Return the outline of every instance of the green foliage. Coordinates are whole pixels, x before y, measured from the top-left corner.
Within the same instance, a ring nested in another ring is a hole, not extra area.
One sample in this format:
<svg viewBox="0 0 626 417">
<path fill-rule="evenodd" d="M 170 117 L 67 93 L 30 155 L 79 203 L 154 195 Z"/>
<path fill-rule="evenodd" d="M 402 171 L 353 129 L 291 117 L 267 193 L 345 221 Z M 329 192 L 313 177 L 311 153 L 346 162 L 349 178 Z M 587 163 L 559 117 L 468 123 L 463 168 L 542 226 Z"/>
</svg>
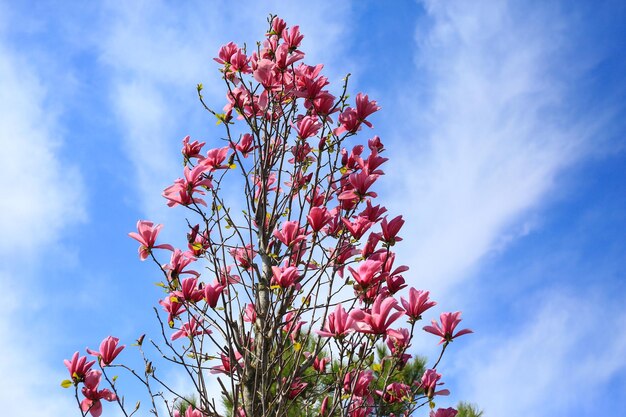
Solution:
<svg viewBox="0 0 626 417">
<path fill-rule="evenodd" d="M 460 402 L 457 407 L 458 412 L 457 417 L 479 417 L 483 416 L 483 411 L 478 409 L 475 405 L 464 402 Z"/>
</svg>

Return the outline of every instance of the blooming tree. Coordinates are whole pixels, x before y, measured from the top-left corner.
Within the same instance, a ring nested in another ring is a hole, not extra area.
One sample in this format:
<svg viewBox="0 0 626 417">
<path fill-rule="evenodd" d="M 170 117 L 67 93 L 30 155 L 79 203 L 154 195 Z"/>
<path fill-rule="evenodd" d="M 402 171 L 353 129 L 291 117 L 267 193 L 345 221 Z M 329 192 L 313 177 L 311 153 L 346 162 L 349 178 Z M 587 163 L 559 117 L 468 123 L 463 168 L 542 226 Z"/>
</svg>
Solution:
<svg viewBox="0 0 626 417">
<path fill-rule="evenodd" d="M 89 361 L 78 353 L 65 362 L 71 377 L 61 385 L 73 387 L 82 415 L 101 416 L 103 400 L 116 403 L 126 417 L 136 413 L 141 405 L 128 406 L 108 370 L 112 367 L 124 368 L 145 386 L 150 396 L 152 414 L 175 417 L 226 416 L 406 416 L 429 404 L 431 417 L 456 416 L 456 409 L 435 409 L 433 398 L 449 393 L 437 368 L 447 347 L 456 337 L 472 332 L 468 329 L 458 330 L 460 312 L 444 313 L 422 329 L 439 337 L 442 355 L 427 369 L 425 360 L 407 353 L 423 315 L 434 305 L 427 290 L 405 289 L 408 266 L 398 265 L 393 247 L 402 240 L 403 217 L 390 215 L 385 207 L 377 203 L 376 185 L 383 174 L 385 146 L 378 136 L 357 143 L 358 134 L 373 127 L 368 118 L 380 109 L 376 101 L 359 92 L 352 102 L 347 94 L 348 76 L 339 92 L 332 91 L 322 65 L 306 65 L 300 46 L 303 36 L 296 25 L 289 28 L 281 18 L 270 16 L 266 38 L 252 51 L 231 42 L 221 47 L 217 59 L 227 95 L 222 113 L 208 107 L 198 84 L 199 101 L 224 127 L 223 145 L 205 150 L 205 144 L 184 137 L 182 151 L 184 166 L 182 176 L 162 192 L 168 206 L 187 212 L 186 248 L 158 242 L 161 226 L 142 219 L 130 236 L 139 242 L 139 259 L 152 259 L 162 273 L 163 294 L 157 314 L 165 340 L 152 344 L 162 359 L 181 367 L 195 391 L 193 398 L 177 392 L 157 372 L 144 352 L 144 336 L 136 342 L 146 366 L 143 372 L 115 362 L 123 347 L 117 338 L 107 337 Z M 216 377 L 224 406 L 220 406 L 208 383 Z"/>
</svg>

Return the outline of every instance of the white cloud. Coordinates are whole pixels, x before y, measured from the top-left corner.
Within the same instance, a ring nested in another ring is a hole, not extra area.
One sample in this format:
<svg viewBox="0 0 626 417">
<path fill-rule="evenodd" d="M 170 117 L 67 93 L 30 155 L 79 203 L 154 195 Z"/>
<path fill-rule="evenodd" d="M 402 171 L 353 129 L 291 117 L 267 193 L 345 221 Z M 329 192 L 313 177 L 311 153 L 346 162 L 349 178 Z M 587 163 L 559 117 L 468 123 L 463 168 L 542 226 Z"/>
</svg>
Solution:
<svg viewBox="0 0 626 417">
<path fill-rule="evenodd" d="M 408 218 L 405 233 L 407 244 L 399 248 L 412 262 L 415 284 L 431 289 L 439 297 L 471 272 L 483 256 L 511 239 L 501 237 L 527 234 L 535 221 L 528 218 L 529 210 L 539 207 L 554 187 L 555 177 L 581 155 L 594 127 L 585 118 L 568 114 L 567 100 L 570 82 L 581 69 L 561 59 L 568 45 L 565 38 L 567 22 L 537 5 L 532 11 L 515 9 L 510 2 L 427 2 L 425 6 L 426 17 L 420 21 L 416 32 L 418 73 L 415 77 L 407 76 L 414 89 L 403 84 L 398 117 L 402 126 L 395 135 L 405 139 L 390 144 L 392 163 L 389 168 L 389 183 L 398 184 L 391 196 L 394 211 L 405 213 Z"/>
<path fill-rule="evenodd" d="M 59 382 L 66 377 L 61 361 L 54 361 L 60 366 L 50 369 L 48 358 L 50 347 L 42 337 L 49 336 L 50 330 L 37 314 L 48 305 L 37 275 L 42 273 L 40 261 L 48 254 L 59 252 L 59 241 L 66 228 L 85 219 L 82 182 L 80 174 L 74 166 L 59 158 L 62 142 L 56 123 L 55 109 L 47 102 L 46 86 L 41 83 L 33 64 L 14 51 L 0 38 L 0 157 L 0 187 L 3 191 L 0 201 L 0 284 L 6 297 L 0 305 L 0 362 L 0 398 L 3 415 L 20 416 L 31 416 L 34 409 L 39 414 L 49 416 L 65 416 L 75 411 L 72 396 L 60 389 Z"/>
<path fill-rule="evenodd" d="M 502 329 L 501 334 L 481 338 L 469 346 L 455 353 L 452 358 L 456 367 L 455 373 L 460 383 L 459 391 L 454 393 L 479 404 L 489 416 L 541 416 L 582 414 L 590 410 L 602 410 L 604 391 L 612 378 L 626 370 L 626 336 L 621 332 L 612 330 L 625 328 L 626 315 L 620 306 L 606 302 L 606 297 L 596 297 L 585 291 L 585 296 L 569 296 L 560 291 L 545 294 L 540 299 L 530 300 L 526 303 L 525 325 Z"/>
</svg>

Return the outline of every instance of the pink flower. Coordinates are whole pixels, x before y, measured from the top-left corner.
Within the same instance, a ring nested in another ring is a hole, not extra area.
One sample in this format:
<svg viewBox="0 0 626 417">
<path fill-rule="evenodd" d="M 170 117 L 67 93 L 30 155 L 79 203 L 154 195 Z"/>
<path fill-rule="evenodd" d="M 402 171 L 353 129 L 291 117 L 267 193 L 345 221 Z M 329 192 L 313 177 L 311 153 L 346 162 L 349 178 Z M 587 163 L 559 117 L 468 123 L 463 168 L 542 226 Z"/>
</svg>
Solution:
<svg viewBox="0 0 626 417">
<path fill-rule="evenodd" d="M 445 408 L 447 409 L 438 408 L 435 412 L 435 410 L 430 411 L 429 416 L 430 417 L 455 417 L 458 413 L 457 409 L 451 408 Z"/>
<path fill-rule="evenodd" d="M 290 49 L 294 49 L 300 46 L 300 44 L 304 36 L 300 34 L 299 30 L 299 26 L 296 25 L 291 28 L 283 33 L 282 35 L 284 39 L 286 44 Z"/>
<path fill-rule="evenodd" d="M 359 240 L 367 231 L 371 227 L 373 223 L 368 220 L 368 219 L 364 217 L 358 216 L 355 220 L 355 222 L 352 222 L 344 218 L 340 218 L 354 239 Z"/>
<path fill-rule="evenodd" d="M 287 221 L 283 223 L 281 230 L 274 230 L 273 235 L 275 237 L 281 242 L 287 246 L 290 246 L 303 240 L 306 238 L 303 227 L 302 229 L 297 221 Z"/>
<path fill-rule="evenodd" d="M 140 259 L 145 260 L 154 248 L 166 249 L 174 252 L 174 248 L 168 244 L 155 245 L 156 239 L 163 225 L 155 225 L 150 221 L 140 220 L 137 224 L 138 233 L 134 232 L 129 233 L 128 235 L 140 243 L 139 251 Z"/>
<path fill-rule="evenodd" d="M 187 251 L 183 252 L 179 249 L 175 249 L 171 257 L 170 263 L 163 266 L 163 268 L 167 273 L 167 277 L 170 282 L 178 280 L 181 275 L 191 275 L 197 277 L 200 275 L 197 271 L 184 269 L 190 264 L 196 261 L 196 259 L 191 252 Z"/>
<path fill-rule="evenodd" d="M 205 159 L 198 164 L 204 166 L 204 170 L 214 171 L 218 169 L 228 168 L 230 166 L 221 164 L 225 161 L 230 146 L 226 146 L 222 148 L 217 148 L 209 150 Z"/>
<path fill-rule="evenodd" d="M 298 135 L 299 139 L 306 139 L 317 134 L 321 126 L 321 124 L 317 117 L 310 116 L 306 116 L 300 118 L 297 122 L 296 128 Z"/>
<path fill-rule="evenodd" d="M 269 35 L 273 34 L 275 35 L 279 37 L 280 37 L 283 31 L 286 27 L 286 23 L 283 19 L 276 17 L 272 20 L 272 29 L 270 33 L 267 34 Z"/>
<path fill-rule="evenodd" d="M 292 342 L 294 342 L 298 336 L 301 328 L 307 322 L 299 320 L 300 316 L 297 315 L 296 311 L 291 311 L 286 314 L 284 320 L 285 324 L 282 329 L 288 334 Z"/>
<path fill-rule="evenodd" d="M 341 338 L 353 331 L 353 321 L 340 304 L 338 304 L 333 312 L 328 315 L 326 319 L 325 326 L 322 330 L 315 332 L 322 337 L 330 337 Z"/>
<path fill-rule="evenodd" d="M 240 366 L 239 362 L 242 358 L 241 354 L 235 351 L 234 358 L 236 363 L 232 364 L 229 356 L 224 354 L 220 354 L 222 365 L 210 368 L 210 373 L 215 374 L 219 373 L 223 373 L 231 376 L 233 372 L 237 371 Z"/>
<path fill-rule="evenodd" d="M 395 382 L 390 384 L 386 387 L 385 391 L 376 390 L 376 393 L 383 398 L 384 401 L 388 403 L 394 403 L 412 399 L 411 387 L 403 383 Z"/>
<path fill-rule="evenodd" d="M 218 53 L 218 58 L 214 58 L 215 61 L 222 64 L 230 63 L 230 57 L 240 49 L 234 42 L 229 42 L 229 43 L 221 47 Z"/>
<path fill-rule="evenodd" d="M 239 266 L 247 270 L 251 268 L 253 263 L 254 258 L 257 254 L 252 245 L 253 244 L 247 244 L 244 248 L 238 247 L 230 249 L 229 253 L 231 254 Z"/>
<path fill-rule="evenodd" d="M 424 373 L 418 387 L 424 390 L 424 394 L 429 398 L 433 399 L 432 398 L 437 395 L 449 395 L 450 392 L 447 389 L 436 391 L 438 385 L 444 385 L 438 382 L 441 378 L 441 374 L 438 374 L 435 369 L 428 369 Z"/>
<path fill-rule="evenodd" d="M 181 286 L 181 290 L 175 291 L 172 294 L 176 296 L 180 300 L 184 300 L 190 302 L 197 302 L 203 299 L 203 291 L 198 288 L 197 278 L 187 278 L 182 281 Z"/>
<path fill-rule="evenodd" d="M 359 264 L 358 270 L 354 270 L 353 268 L 349 267 L 348 268 L 356 282 L 358 283 L 361 289 L 365 289 L 374 283 L 378 282 L 378 276 L 381 272 L 382 262 L 376 260 L 368 259 Z"/>
<path fill-rule="evenodd" d="M 204 296 L 208 305 L 212 308 L 216 307 L 220 297 L 225 287 L 219 283 L 216 278 L 213 283 L 209 284 L 204 287 Z"/>
<path fill-rule="evenodd" d="M 403 239 L 397 236 L 397 235 L 405 222 L 404 221 L 401 216 L 397 216 L 388 223 L 386 216 L 381 223 L 382 233 L 382 240 L 388 244 L 392 246 L 397 242 L 401 241 Z"/>
<path fill-rule="evenodd" d="M 308 222 L 311 227 L 315 232 L 319 232 L 332 218 L 332 216 L 329 212 L 327 208 L 323 206 L 317 207 L 312 207 L 309 212 L 307 216 Z"/>
<path fill-rule="evenodd" d="M 344 380 L 344 390 L 358 397 L 366 397 L 369 393 L 369 387 L 374 378 L 372 371 L 359 371 L 355 378 L 354 371 L 349 372 L 345 375 Z"/>
<path fill-rule="evenodd" d="M 400 358 L 404 364 L 405 364 L 412 355 L 404 354 L 404 353 L 410 344 L 410 335 L 408 329 L 403 328 L 396 330 L 392 329 L 388 330 L 387 335 L 388 337 L 386 343 L 390 350 L 392 354 L 397 357 L 401 356 Z"/>
<path fill-rule="evenodd" d="M 297 397 L 307 388 L 308 384 L 308 383 L 302 381 L 300 378 L 296 377 L 292 382 L 289 387 L 287 394 L 288 399 L 293 399 Z M 283 377 L 283 378 L 283 383 L 287 382 L 285 377 Z"/>
<path fill-rule="evenodd" d="M 454 333 L 455 329 L 461 320 L 460 318 L 461 312 L 448 312 L 440 314 L 441 325 L 434 320 L 432 320 L 432 326 L 426 326 L 422 329 L 425 331 L 441 337 L 439 344 L 446 342 L 450 342 L 455 338 L 466 334 L 473 333 L 473 331 L 469 329 L 464 329 Z"/>
<path fill-rule="evenodd" d="M 202 324 L 201 326 L 202 319 L 198 320 L 193 315 L 189 321 L 189 322 L 183 324 L 180 329 L 171 335 L 171 340 L 175 340 L 180 338 L 184 336 L 190 338 L 200 335 L 205 334 L 212 334 L 211 330 L 203 328 Z"/>
<path fill-rule="evenodd" d="M 256 312 L 254 304 L 250 303 L 248 303 L 243 313 L 243 321 L 252 323 L 256 322 L 257 315 Z"/>
<path fill-rule="evenodd" d="M 182 303 L 178 301 L 177 297 L 173 294 L 170 294 L 163 299 L 158 302 L 164 309 L 168 314 L 168 323 L 170 327 L 173 327 L 174 322 L 173 320 L 178 317 L 181 313 L 185 311 L 185 307 Z"/>
<path fill-rule="evenodd" d="M 83 412 L 89 411 L 93 417 L 99 417 L 102 413 L 102 405 L 100 400 L 103 399 L 110 402 L 116 400 L 116 395 L 108 389 L 98 390 L 98 386 L 102 375 L 100 371 L 92 370 L 86 374 L 84 381 L 84 386 L 82 389 L 82 393 L 85 397 L 80 404 Z"/>
<path fill-rule="evenodd" d="M 359 201 L 367 197 L 376 198 L 377 194 L 369 189 L 378 178 L 378 175 L 369 175 L 364 171 L 353 173 L 348 177 L 348 182 L 341 193 L 338 197 L 339 200 L 355 201 Z"/>
<path fill-rule="evenodd" d="M 186 136 L 183 140 L 183 147 L 181 151 L 185 159 L 185 161 L 189 161 L 191 158 L 204 159 L 204 158 L 200 153 L 202 149 L 206 142 L 198 142 L 197 140 L 189 144 L 190 136 Z"/>
<path fill-rule="evenodd" d="M 371 312 L 367 312 L 360 309 L 351 311 L 350 316 L 354 321 L 354 329 L 360 332 L 364 333 L 386 335 L 389 327 L 394 321 L 405 313 L 398 305 L 398 301 L 393 298 L 380 293 L 372 305 Z M 391 314 L 393 309 L 398 310 Z"/>
<path fill-rule="evenodd" d="M 234 146 L 236 150 L 240 152 L 244 158 L 248 158 L 249 154 L 257 148 L 254 144 L 254 139 L 252 135 L 246 132 L 241 138 L 238 143 Z"/>
<path fill-rule="evenodd" d="M 118 346 L 119 338 L 108 336 L 101 343 L 99 347 L 99 351 L 94 351 L 88 348 L 87 347 L 87 352 L 92 355 L 97 356 L 102 366 L 108 366 L 117 356 L 125 347 L 126 345 Z"/>
<path fill-rule="evenodd" d="M 168 200 L 167 204 L 169 208 L 178 205 L 187 206 L 191 204 L 198 204 L 206 206 L 206 202 L 200 198 L 194 197 L 194 194 L 205 195 L 205 189 L 209 189 L 213 188 L 212 181 L 203 175 L 207 169 L 204 165 L 199 164 L 191 169 L 187 166 L 184 167 L 184 179 L 179 178 L 170 186 L 165 189 L 162 195 Z"/>
<path fill-rule="evenodd" d="M 411 320 L 416 321 L 421 319 L 421 315 L 427 310 L 438 304 L 434 301 L 429 301 L 429 291 L 416 290 L 415 288 L 410 288 L 409 293 L 409 297 L 408 301 L 401 297 L 401 303 L 405 310 L 406 314 Z"/>
<path fill-rule="evenodd" d="M 298 282 L 300 278 L 300 275 L 297 267 L 291 266 L 287 267 L 283 266 L 282 267 L 272 266 L 273 275 L 271 281 L 271 285 L 277 285 L 283 288 L 288 288 L 294 285 L 296 289 L 300 289 L 300 285 Z"/>
<path fill-rule="evenodd" d="M 95 360 L 87 362 L 87 356 L 80 357 L 79 352 L 75 352 L 71 360 L 64 359 L 64 363 L 67 368 L 69 372 L 70 376 L 75 383 L 82 381 L 86 374 L 88 372 L 95 362 Z"/>
<path fill-rule="evenodd" d="M 358 93 L 355 100 L 356 102 L 356 111 L 358 120 L 361 121 L 369 127 L 373 127 L 371 123 L 365 120 L 368 116 L 381 109 L 381 107 L 377 105 L 377 102 L 373 100 L 371 101 L 369 100 L 368 95 L 363 95 L 362 93 Z"/>
</svg>

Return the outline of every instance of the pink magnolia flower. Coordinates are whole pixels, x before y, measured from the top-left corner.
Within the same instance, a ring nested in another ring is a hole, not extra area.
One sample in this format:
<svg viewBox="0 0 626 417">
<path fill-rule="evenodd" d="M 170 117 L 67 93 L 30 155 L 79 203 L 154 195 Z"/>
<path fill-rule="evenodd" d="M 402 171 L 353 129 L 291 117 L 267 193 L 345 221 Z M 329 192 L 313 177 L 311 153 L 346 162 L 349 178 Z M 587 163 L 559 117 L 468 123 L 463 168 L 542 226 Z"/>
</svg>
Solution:
<svg viewBox="0 0 626 417">
<path fill-rule="evenodd" d="M 306 139 L 317 134 L 321 126 L 321 124 L 317 117 L 309 116 L 305 116 L 300 118 L 297 122 L 296 126 L 296 130 L 300 139 Z"/>
<path fill-rule="evenodd" d="M 94 360 L 87 362 L 87 356 L 79 356 L 79 352 L 75 352 L 70 361 L 65 358 L 64 363 L 67 368 L 69 372 L 70 376 L 75 383 L 82 381 L 86 374 L 91 368 L 95 362 Z"/>
<path fill-rule="evenodd" d="M 379 205 L 373 207 L 370 200 L 366 200 L 366 207 L 359 215 L 366 218 L 371 222 L 375 222 L 379 221 L 382 216 L 387 210 L 386 208 Z"/>
<path fill-rule="evenodd" d="M 376 198 L 377 194 L 369 189 L 374 183 L 378 179 L 378 175 L 370 175 L 363 171 L 351 174 L 348 178 L 348 182 L 341 193 L 338 197 L 339 200 L 355 201 L 359 201 L 367 197 Z"/>
<path fill-rule="evenodd" d="M 82 389 L 82 394 L 86 397 L 80 402 L 81 410 L 86 413 L 88 410 L 93 417 L 99 417 L 102 413 L 102 405 L 100 400 L 103 399 L 110 402 L 116 400 L 116 395 L 108 389 L 98 390 L 98 386 L 100 382 L 102 373 L 97 370 L 91 370 L 86 375 L 84 379 L 84 386 Z"/>
<path fill-rule="evenodd" d="M 285 31 L 282 35 L 285 41 L 285 43 L 290 49 L 294 49 L 300 46 L 300 44 L 304 36 L 300 34 L 298 25 L 297 25 L 290 28 L 289 30 Z"/>
<path fill-rule="evenodd" d="M 421 380 L 418 385 L 418 387 L 424 390 L 424 394 L 429 398 L 433 399 L 432 398 L 437 395 L 449 395 L 449 390 L 445 389 L 436 391 L 438 385 L 442 385 L 445 383 L 440 383 L 441 375 L 437 373 L 435 369 L 427 369 L 423 375 Z"/>
<path fill-rule="evenodd" d="M 205 159 L 201 161 L 199 165 L 203 165 L 205 170 L 214 171 L 218 169 L 229 168 L 228 164 L 224 165 L 223 164 L 228 154 L 229 146 L 224 146 L 226 147 L 212 149 L 208 151 Z"/>
<path fill-rule="evenodd" d="M 366 396 L 368 397 L 352 398 L 350 401 L 348 412 L 348 417 L 367 417 L 371 416 L 374 409 L 374 402 L 372 396 Z"/>
<path fill-rule="evenodd" d="M 253 75 L 254 79 L 264 86 L 266 90 L 280 89 L 280 83 L 279 78 L 277 72 L 278 69 L 276 64 L 272 61 L 268 59 L 262 59 L 258 61 L 256 69 L 253 71 Z"/>
<path fill-rule="evenodd" d="M 253 260 L 257 253 L 254 249 L 252 244 L 247 244 L 244 248 L 238 247 L 232 248 L 229 252 L 233 257 L 237 263 L 240 267 L 247 270 L 251 268 L 253 263 Z"/>
<path fill-rule="evenodd" d="M 181 281 L 181 290 L 175 291 L 172 294 L 176 296 L 180 300 L 184 300 L 190 302 L 197 302 L 203 299 L 204 295 L 202 290 L 198 288 L 198 279 L 194 277 L 195 278 L 187 278 Z"/>
<path fill-rule="evenodd" d="M 244 158 L 247 158 L 251 152 L 253 152 L 256 147 L 254 144 L 254 139 L 252 135 L 248 133 L 244 134 L 236 145 L 234 145 L 234 148 L 241 153 Z"/>
<path fill-rule="evenodd" d="M 218 58 L 214 58 L 215 61 L 222 64 L 230 63 L 230 57 L 240 49 L 234 42 L 229 42 L 229 43 L 220 47 L 218 54 Z"/>
<path fill-rule="evenodd" d="M 293 266 L 283 266 L 279 267 L 277 266 L 272 266 L 273 275 L 271 281 L 271 285 L 277 285 L 283 288 L 288 288 L 294 285 L 296 289 L 300 289 L 299 278 L 300 280 L 300 275 L 297 267 Z"/>
<path fill-rule="evenodd" d="M 177 298 L 174 294 L 170 294 L 163 299 L 158 302 L 164 309 L 168 314 L 168 323 L 172 328 L 174 323 L 174 318 L 177 318 L 180 314 L 186 310 L 183 304 L 179 302 Z"/>
<path fill-rule="evenodd" d="M 271 32 L 268 33 L 268 35 L 275 35 L 279 37 L 281 37 L 283 31 L 286 27 L 286 23 L 283 19 L 276 17 L 272 20 L 272 28 Z"/>
<path fill-rule="evenodd" d="M 325 417 L 327 416 L 327 412 L 329 401 L 329 396 L 326 396 L 322 402 L 321 404 L 320 411 L 320 415 L 321 417 Z"/>
<path fill-rule="evenodd" d="M 204 296 L 208 305 L 212 308 L 216 307 L 220 297 L 225 287 L 219 283 L 219 282 L 216 278 L 213 283 L 209 284 L 204 287 Z"/>
<path fill-rule="evenodd" d="M 369 127 L 373 127 L 371 123 L 366 120 L 366 118 L 375 112 L 381 109 L 381 107 L 377 105 L 377 102 L 373 100 L 370 101 L 368 95 L 363 95 L 362 93 L 358 93 L 355 99 L 356 103 L 356 111 L 358 120 L 364 123 Z"/>
<path fill-rule="evenodd" d="M 401 241 L 403 239 L 397 236 L 401 228 L 405 222 L 402 218 L 402 216 L 398 216 L 388 222 L 386 216 L 383 220 L 381 224 L 382 232 L 382 240 L 388 244 L 392 246 L 397 242 Z"/>
<path fill-rule="evenodd" d="M 180 338 L 184 336 L 190 338 L 200 335 L 205 334 L 210 334 L 212 333 L 210 329 L 205 329 L 201 324 L 203 319 L 197 319 L 193 315 L 188 322 L 183 324 L 180 329 L 171 335 L 171 339 L 172 341 Z"/>
<path fill-rule="evenodd" d="M 304 230 L 297 221 L 287 221 L 282 224 L 281 230 L 274 230 L 273 235 L 275 237 L 281 242 L 287 246 L 290 246 L 303 240 L 306 238 Z"/>
<path fill-rule="evenodd" d="M 329 212 L 327 208 L 323 206 L 317 207 L 312 207 L 309 212 L 307 216 L 308 222 L 314 232 L 318 232 L 332 219 L 332 215 Z"/>
<path fill-rule="evenodd" d="M 387 335 L 387 339 L 386 343 L 389 348 L 392 355 L 399 358 L 404 365 L 412 355 L 404 353 L 410 344 L 410 337 L 409 330 L 405 328 L 402 328 L 397 330 L 392 329 L 388 330 Z"/>
<path fill-rule="evenodd" d="M 306 321 L 301 321 L 299 316 L 298 316 L 296 311 L 289 311 L 285 316 L 284 321 L 285 325 L 283 326 L 283 330 L 288 334 L 292 342 L 296 342 L 295 341 L 300 332 L 300 330 L 305 323 L 306 325 Z"/>
<path fill-rule="evenodd" d="M 451 408 L 445 408 L 447 409 L 438 408 L 435 412 L 435 410 L 430 411 L 429 416 L 430 417 L 455 417 L 458 413 L 457 409 Z"/>
<path fill-rule="evenodd" d="M 385 402 L 390 403 L 402 402 L 403 401 L 410 400 L 412 397 L 411 387 L 403 383 L 393 382 L 386 387 L 384 391 L 376 390 L 376 394 L 382 397 Z"/>
<path fill-rule="evenodd" d="M 338 304 L 333 312 L 328 315 L 326 319 L 325 326 L 323 329 L 315 332 L 322 337 L 330 337 L 341 338 L 353 331 L 353 321 L 340 304 Z"/>
<path fill-rule="evenodd" d="M 210 368 L 210 373 L 214 374 L 223 373 L 228 375 L 232 375 L 232 373 L 237 371 L 240 366 L 239 362 L 243 357 L 239 352 L 235 352 L 234 355 L 235 362 L 236 363 L 232 364 L 229 356 L 222 353 L 220 356 L 222 364 L 221 365 Z"/>
<path fill-rule="evenodd" d="M 367 371 L 360 371 L 355 375 L 355 371 L 351 371 L 346 374 L 344 378 L 344 390 L 358 397 L 366 397 L 369 393 L 369 389 L 370 385 L 374 378 L 373 372 L 369 370 Z"/>
<path fill-rule="evenodd" d="M 166 188 L 163 192 L 163 197 L 167 199 L 167 203 L 168 207 L 173 207 L 177 205 L 187 206 L 191 204 L 198 204 L 206 206 L 206 202 L 202 199 L 194 196 L 194 194 L 199 195 L 206 195 L 204 190 L 213 188 L 212 181 L 203 175 L 207 169 L 204 165 L 199 164 L 191 169 L 187 166 L 184 167 L 184 178 L 175 180 L 174 184 Z"/>
<path fill-rule="evenodd" d="M 200 410 L 195 408 L 191 405 L 189 405 L 186 409 L 184 417 L 203 417 L 205 416 Z M 178 410 L 174 410 L 173 417 L 181 417 L 180 413 Z"/>
<path fill-rule="evenodd" d="M 191 158 L 204 159 L 200 152 L 205 144 L 205 142 L 198 142 L 197 140 L 189 144 L 190 136 L 186 136 L 183 140 L 183 147 L 181 151 L 185 159 L 185 162 L 189 161 Z"/>
<path fill-rule="evenodd" d="M 375 260 L 370 258 L 360 263 L 358 267 L 358 270 L 354 270 L 352 267 L 348 267 L 348 269 L 351 273 L 355 281 L 357 282 L 361 289 L 365 289 L 374 283 L 378 281 L 378 277 L 381 272 L 382 262 Z"/>
<path fill-rule="evenodd" d="M 315 357 L 313 362 L 312 365 L 313 369 L 320 373 L 324 373 L 328 364 L 330 363 L 330 359 L 328 357 L 324 357 L 320 358 L 319 357 Z M 311 357 L 312 354 L 309 352 L 305 352 L 304 355 L 307 359 Z"/>
<path fill-rule="evenodd" d="M 358 216 L 353 223 L 345 218 L 341 218 L 342 221 L 346 227 L 346 228 L 355 239 L 360 240 L 363 235 L 369 230 L 373 223 L 364 217 Z"/>
<path fill-rule="evenodd" d="M 257 317 L 256 310 L 254 304 L 250 303 L 248 304 L 247 304 L 245 309 L 243 312 L 243 321 L 246 322 L 252 323 L 256 322 Z"/>
<path fill-rule="evenodd" d="M 357 309 L 350 312 L 350 316 L 354 321 L 353 327 L 356 330 L 363 333 L 386 335 L 389 327 L 394 321 L 404 314 L 404 311 L 398 306 L 398 302 L 394 298 L 379 294 L 372 305 L 371 312 L 367 312 L 361 309 Z M 397 310 L 392 313 L 393 309 Z"/>
<path fill-rule="evenodd" d="M 199 277 L 200 275 L 197 271 L 184 269 L 193 262 L 197 260 L 189 250 L 184 252 L 179 249 L 175 249 L 171 257 L 170 263 L 163 266 L 163 270 L 167 271 L 167 277 L 170 282 L 178 280 L 181 275 L 191 275 L 195 277 Z"/>
<path fill-rule="evenodd" d="M 192 254 L 196 257 L 202 256 L 211 245 L 210 241 L 209 232 L 207 229 L 200 233 L 200 225 L 195 225 L 187 235 L 188 247 Z"/>
<path fill-rule="evenodd" d="M 306 389 L 309 384 L 302 381 L 300 377 L 293 378 L 293 380 L 288 389 L 287 396 L 289 399 L 293 399 L 297 397 Z M 287 382 L 286 381 L 286 377 L 283 377 L 283 383 Z"/>
<path fill-rule="evenodd" d="M 99 351 L 95 351 L 87 348 L 87 352 L 92 355 L 97 357 L 100 362 L 101 366 L 108 366 L 117 356 L 125 347 L 126 345 L 118 346 L 119 338 L 108 336 L 101 343 L 99 347 Z"/>
<path fill-rule="evenodd" d="M 455 338 L 466 334 L 473 333 L 473 331 L 469 329 L 464 329 L 454 333 L 454 330 L 461 321 L 461 312 L 448 312 L 440 314 L 441 325 L 434 320 L 432 320 L 432 325 L 423 327 L 425 331 L 441 337 L 439 344 L 446 342 L 450 342 Z"/>
<path fill-rule="evenodd" d="M 416 290 L 415 288 L 410 288 L 409 293 L 409 299 L 405 300 L 402 296 L 401 298 L 401 303 L 405 310 L 406 314 L 411 320 L 416 321 L 421 319 L 421 315 L 427 310 L 438 304 L 434 301 L 429 300 L 429 291 Z"/>
<path fill-rule="evenodd" d="M 228 265 L 220 268 L 218 275 L 218 279 L 219 283 L 225 287 L 232 284 L 236 284 L 242 281 L 239 275 L 232 274 L 231 271 L 233 265 Z"/>
<path fill-rule="evenodd" d="M 136 240 L 140 243 L 139 252 L 140 260 L 146 260 L 152 249 L 157 248 L 166 249 L 174 252 L 174 248 L 168 244 L 155 245 L 156 239 L 162 227 L 160 224 L 155 226 L 153 222 L 142 220 L 137 222 L 138 233 L 133 231 L 127 235 Z"/>
</svg>

